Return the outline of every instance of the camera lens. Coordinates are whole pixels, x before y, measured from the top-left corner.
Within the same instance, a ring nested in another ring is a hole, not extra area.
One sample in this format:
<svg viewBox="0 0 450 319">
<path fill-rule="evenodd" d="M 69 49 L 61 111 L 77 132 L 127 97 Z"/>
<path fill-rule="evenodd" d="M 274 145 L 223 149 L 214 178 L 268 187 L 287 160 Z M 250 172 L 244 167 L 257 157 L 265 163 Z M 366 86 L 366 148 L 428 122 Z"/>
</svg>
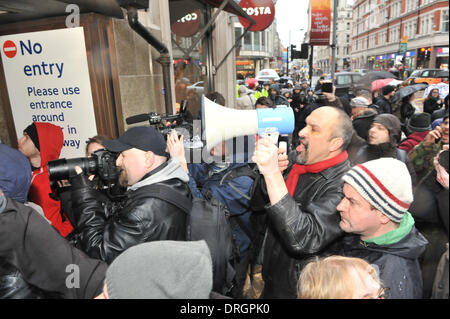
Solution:
<svg viewBox="0 0 450 319">
<path fill-rule="evenodd" d="M 54 181 L 67 179 L 76 175 L 75 166 L 79 166 L 85 174 L 91 174 L 96 172 L 97 166 L 95 159 L 91 158 L 77 158 L 73 159 L 61 159 L 53 161 L 48 161 L 48 168 L 49 176 L 50 180 Z"/>
</svg>

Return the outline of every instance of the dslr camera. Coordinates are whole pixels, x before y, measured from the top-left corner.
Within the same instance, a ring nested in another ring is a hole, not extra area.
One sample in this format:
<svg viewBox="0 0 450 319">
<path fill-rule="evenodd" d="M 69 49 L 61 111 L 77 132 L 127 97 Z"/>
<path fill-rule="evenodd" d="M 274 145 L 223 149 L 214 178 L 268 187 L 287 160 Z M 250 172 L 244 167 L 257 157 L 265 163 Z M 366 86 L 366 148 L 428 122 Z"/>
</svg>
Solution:
<svg viewBox="0 0 450 319">
<path fill-rule="evenodd" d="M 67 159 L 60 159 L 48 162 L 48 169 L 50 181 L 54 181 L 65 180 L 70 178 L 76 176 L 75 166 L 79 166 L 85 175 L 94 174 L 100 178 L 104 185 L 110 185 L 115 184 L 121 171 L 116 166 L 116 162 L 117 154 L 111 152 L 104 149 L 100 149 L 93 153 L 91 157 Z"/>
</svg>

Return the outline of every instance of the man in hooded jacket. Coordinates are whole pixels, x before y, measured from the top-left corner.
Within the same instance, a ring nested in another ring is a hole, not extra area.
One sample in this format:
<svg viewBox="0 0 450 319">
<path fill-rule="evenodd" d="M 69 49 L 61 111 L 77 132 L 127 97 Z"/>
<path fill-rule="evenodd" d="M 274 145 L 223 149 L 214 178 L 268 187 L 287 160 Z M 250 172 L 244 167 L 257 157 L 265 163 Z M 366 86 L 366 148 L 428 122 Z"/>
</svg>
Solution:
<svg viewBox="0 0 450 319">
<path fill-rule="evenodd" d="M 61 127 L 49 123 L 34 122 L 23 131 L 23 136 L 18 141 L 18 150 L 27 157 L 31 164 L 33 172 L 29 194 L 30 200 L 38 205 L 43 209 L 45 216 L 64 238 L 73 231 L 73 227 L 66 215 L 61 209 L 61 201 L 53 198 L 48 195 L 52 193 L 47 165 L 49 161 L 57 160 L 59 158 L 64 139 Z"/>
<path fill-rule="evenodd" d="M 369 130 L 367 144 L 362 146 L 359 151 L 355 153 L 354 157 L 349 159 L 353 165 L 358 164 L 384 157 L 389 157 L 399 159 L 407 165 L 413 184 L 414 186 L 417 180 L 414 168 L 405 151 L 397 148 L 401 137 L 401 124 L 397 117 L 391 114 L 380 114 L 375 117 Z"/>
<path fill-rule="evenodd" d="M 273 101 L 275 106 L 282 105 L 290 106 L 289 102 L 285 97 L 281 95 L 281 91 L 279 85 L 277 84 L 272 84 L 269 89 L 269 96 L 272 101 Z"/>
</svg>

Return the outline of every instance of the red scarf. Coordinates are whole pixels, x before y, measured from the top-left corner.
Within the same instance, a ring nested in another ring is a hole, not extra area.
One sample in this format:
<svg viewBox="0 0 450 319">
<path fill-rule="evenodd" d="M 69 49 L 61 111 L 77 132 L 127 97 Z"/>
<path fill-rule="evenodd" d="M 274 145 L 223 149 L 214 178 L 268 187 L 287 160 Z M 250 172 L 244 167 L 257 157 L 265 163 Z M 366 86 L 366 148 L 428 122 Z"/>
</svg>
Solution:
<svg viewBox="0 0 450 319">
<path fill-rule="evenodd" d="M 286 181 L 286 185 L 291 196 L 294 196 L 294 194 L 297 184 L 300 175 L 307 173 L 318 173 L 333 166 L 341 163 L 348 159 L 348 155 L 345 150 L 344 152 L 332 158 L 316 163 L 310 165 L 306 165 L 294 164 L 292 169 L 290 172 Z"/>
</svg>

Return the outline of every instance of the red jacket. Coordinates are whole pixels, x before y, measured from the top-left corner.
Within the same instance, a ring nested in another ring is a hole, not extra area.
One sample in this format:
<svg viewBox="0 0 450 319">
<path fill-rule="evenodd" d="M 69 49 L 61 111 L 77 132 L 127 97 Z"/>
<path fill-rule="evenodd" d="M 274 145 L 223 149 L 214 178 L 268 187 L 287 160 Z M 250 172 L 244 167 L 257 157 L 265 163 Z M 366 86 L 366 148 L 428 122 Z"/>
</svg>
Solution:
<svg viewBox="0 0 450 319">
<path fill-rule="evenodd" d="M 426 136 L 430 131 L 425 131 L 421 132 L 418 132 L 410 134 L 399 146 L 398 148 L 404 150 L 408 153 L 417 145 L 421 142 L 423 141 Z"/>
<path fill-rule="evenodd" d="M 64 139 L 62 131 L 60 127 L 49 123 L 43 123 L 35 122 L 39 141 L 41 158 L 41 167 L 33 171 L 31 184 L 29 194 L 31 201 L 41 206 L 47 219 L 51 221 L 51 223 L 59 232 L 64 238 L 74 229 L 66 216 L 63 222 L 61 212 L 61 204 L 59 200 L 55 200 L 50 197 L 51 190 L 47 164 L 50 161 L 58 159 L 62 148 Z"/>
</svg>

